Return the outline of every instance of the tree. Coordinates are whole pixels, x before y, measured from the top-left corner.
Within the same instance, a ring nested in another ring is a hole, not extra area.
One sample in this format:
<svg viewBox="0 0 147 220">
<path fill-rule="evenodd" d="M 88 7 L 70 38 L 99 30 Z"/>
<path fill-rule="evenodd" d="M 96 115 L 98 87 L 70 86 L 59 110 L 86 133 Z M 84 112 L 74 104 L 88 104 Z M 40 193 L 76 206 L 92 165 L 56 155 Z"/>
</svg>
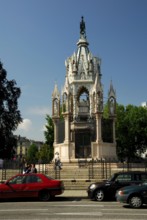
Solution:
<svg viewBox="0 0 147 220">
<path fill-rule="evenodd" d="M 31 144 L 29 148 L 28 149 L 27 155 L 26 160 L 27 158 L 27 163 L 33 164 L 31 163 L 37 163 L 38 161 L 38 148 L 35 144 Z"/>
<path fill-rule="evenodd" d="M 117 117 L 116 128 L 117 148 L 117 152 L 119 159 L 123 160 L 127 160 L 129 162 L 134 160 L 134 159 L 139 157 L 147 148 L 147 109 L 143 107 L 139 107 L 131 105 L 129 105 L 125 107 L 122 105 L 117 105 Z"/>
<path fill-rule="evenodd" d="M 46 115 L 47 124 L 46 125 L 46 131 L 44 132 L 45 138 L 46 139 L 45 144 L 48 146 L 49 150 L 49 160 L 50 162 L 53 158 L 54 154 L 53 144 L 54 140 L 54 126 L 52 118 L 48 115 Z"/>
<path fill-rule="evenodd" d="M 12 158 L 14 154 L 14 149 L 17 145 L 17 141 L 13 134 L 13 133 L 16 129 L 18 125 L 22 120 L 20 112 L 18 109 L 18 99 L 20 96 L 21 92 L 20 88 L 16 87 L 16 83 L 15 80 L 7 80 L 7 73 L 5 69 L 3 69 L 3 65 L 0 61 L 0 157 L 4 159 L 5 158 Z"/>
<path fill-rule="evenodd" d="M 50 154 L 50 149 L 48 145 L 47 144 L 43 144 L 45 145 L 41 145 L 43 146 L 41 147 L 39 152 L 38 153 L 38 157 L 40 162 L 45 164 L 50 162 L 51 155 Z"/>
<path fill-rule="evenodd" d="M 102 138 L 104 142 L 107 142 L 112 143 L 113 141 L 113 120 L 114 119 L 110 118 L 109 111 L 108 101 L 104 106 L 103 112 L 102 123 L 101 122 L 102 128 Z"/>
</svg>

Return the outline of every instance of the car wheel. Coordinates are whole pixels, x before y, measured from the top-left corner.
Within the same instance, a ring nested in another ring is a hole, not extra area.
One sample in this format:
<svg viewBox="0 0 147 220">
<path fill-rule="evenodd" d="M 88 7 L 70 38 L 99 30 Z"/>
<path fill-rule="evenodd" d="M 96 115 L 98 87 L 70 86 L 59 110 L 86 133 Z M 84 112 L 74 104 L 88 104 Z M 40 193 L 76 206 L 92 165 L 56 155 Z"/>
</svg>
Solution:
<svg viewBox="0 0 147 220">
<path fill-rule="evenodd" d="M 49 201 L 51 198 L 50 193 L 46 190 L 42 190 L 44 191 L 40 191 L 39 194 L 39 200 L 42 201 Z"/>
<path fill-rule="evenodd" d="M 137 195 L 133 195 L 129 200 L 129 205 L 133 208 L 140 208 L 142 205 L 142 198 L 141 197 Z"/>
<path fill-rule="evenodd" d="M 98 201 L 103 201 L 104 199 L 104 194 L 103 190 L 97 190 L 95 193 L 95 200 Z"/>
</svg>

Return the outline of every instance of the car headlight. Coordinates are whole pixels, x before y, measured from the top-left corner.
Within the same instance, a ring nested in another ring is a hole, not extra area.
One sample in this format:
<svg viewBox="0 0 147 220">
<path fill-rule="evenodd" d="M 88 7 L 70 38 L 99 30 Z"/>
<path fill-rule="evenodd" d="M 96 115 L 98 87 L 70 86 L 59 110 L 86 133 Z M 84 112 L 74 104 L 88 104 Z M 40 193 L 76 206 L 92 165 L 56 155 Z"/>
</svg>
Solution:
<svg viewBox="0 0 147 220">
<path fill-rule="evenodd" d="M 124 193 L 124 191 L 120 191 L 122 190 L 118 191 L 118 195 L 123 195 Z"/>
<path fill-rule="evenodd" d="M 96 184 L 91 184 L 89 188 L 92 189 L 94 189 L 96 186 Z"/>
<path fill-rule="evenodd" d="M 118 195 L 122 196 L 120 195 L 126 195 L 130 193 L 126 190 L 119 190 L 118 193 Z"/>
</svg>

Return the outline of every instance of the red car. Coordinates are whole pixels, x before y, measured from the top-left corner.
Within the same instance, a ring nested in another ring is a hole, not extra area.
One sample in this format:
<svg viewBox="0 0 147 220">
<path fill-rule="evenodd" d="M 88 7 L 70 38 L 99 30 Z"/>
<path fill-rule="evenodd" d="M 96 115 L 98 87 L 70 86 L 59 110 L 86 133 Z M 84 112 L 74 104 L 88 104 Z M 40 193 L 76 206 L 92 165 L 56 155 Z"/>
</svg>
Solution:
<svg viewBox="0 0 147 220">
<path fill-rule="evenodd" d="M 11 178 L 4 183 L 2 184 L 0 184 L 0 199 L 17 198 L 39 198 L 39 200 L 43 201 L 47 201 L 54 197 L 54 196 L 62 194 L 64 191 L 64 185 L 62 181 L 53 179 L 43 174 L 37 173 L 38 174 L 33 173 L 31 174 L 19 174 Z"/>
</svg>

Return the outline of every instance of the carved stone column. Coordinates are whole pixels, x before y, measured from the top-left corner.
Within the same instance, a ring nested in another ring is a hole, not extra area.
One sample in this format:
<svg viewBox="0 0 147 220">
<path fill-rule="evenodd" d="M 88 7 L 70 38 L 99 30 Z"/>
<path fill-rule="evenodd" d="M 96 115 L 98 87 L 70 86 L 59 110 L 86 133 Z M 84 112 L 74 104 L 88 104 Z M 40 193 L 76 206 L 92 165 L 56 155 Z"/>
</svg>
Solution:
<svg viewBox="0 0 147 220">
<path fill-rule="evenodd" d="M 65 138 L 64 142 L 69 143 L 70 141 L 70 114 L 68 113 L 64 113 L 63 115 L 65 123 Z"/>
<path fill-rule="evenodd" d="M 101 130 L 102 132 L 101 125 L 102 113 L 97 112 L 96 115 L 96 141 L 97 143 L 102 141 L 102 133 Z"/>
<path fill-rule="evenodd" d="M 54 125 L 54 144 L 57 144 L 58 142 L 58 125 L 57 125 L 60 118 L 58 117 L 54 117 L 56 116 L 52 117 Z"/>
</svg>

